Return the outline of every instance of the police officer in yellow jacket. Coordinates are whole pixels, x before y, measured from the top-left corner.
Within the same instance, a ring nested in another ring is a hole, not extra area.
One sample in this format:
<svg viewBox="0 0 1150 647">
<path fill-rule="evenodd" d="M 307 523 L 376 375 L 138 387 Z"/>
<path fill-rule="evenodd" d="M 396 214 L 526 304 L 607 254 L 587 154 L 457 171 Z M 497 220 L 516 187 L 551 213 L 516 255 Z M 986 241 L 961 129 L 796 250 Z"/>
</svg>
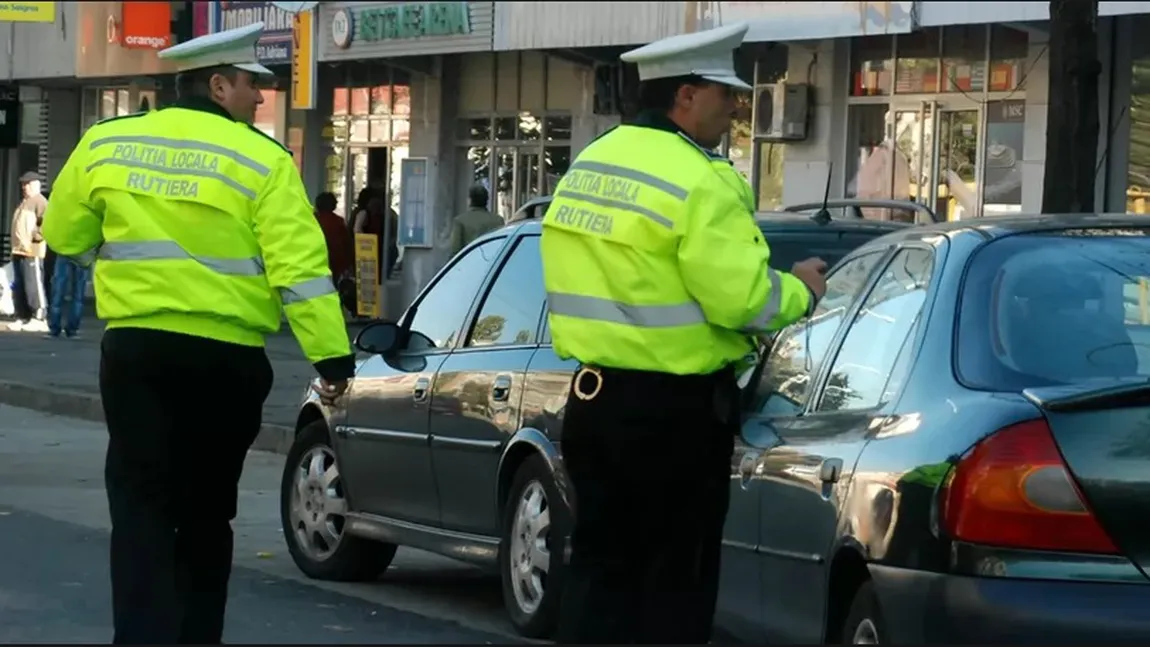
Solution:
<svg viewBox="0 0 1150 647">
<path fill-rule="evenodd" d="M 624 61 L 639 64 L 641 114 L 636 122 L 607 132 L 581 152 L 559 185 L 543 221 L 541 248 L 553 346 L 558 355 L 580 361 L 565 408 L 561 448 L 574 495 L 575 521 L 560 613 L 558 642 L 576 644 L 629 643 L 707 643 L 710 637 L 718 585 L 720 541 L 727 505 L 733 437 L 738 433 L 738 397 L 734 365 L 752 351 L 753 337 L 782 327 L 810 313 L 825 289 L 820 259 L 799 262 L 789 274 L 768 268 L 770 250 L 754 220 L 755 201 L 750 187 L 727 159 L 712 152 L 729 129 L 735 106 L 732 91 L 750 89 L 734 72 L 733 55 L 748 27 L 743 24 L 665 39 L 622 55 Z"/>
<path fill-rule="evenodd" d="M 317 388 L 326 399 L 340 396 L 355 367 L 341 308 L 330 278 L 325 243 L 289 151 L 250 125 L 262 100 L 259 82 L 271 72 L 256 61 L 256 46 L 262 23 L 195 39 L 160 52 L 160 57 L 178 62 L 178 102 L 158 111 L 110 119 L 89 128 L 56 179 L 41 231 L 57 254 L 94 264 L 98 315 L 108 322 L 101 349 L 100 388 L 109 435 L 105 477 L 112 524 L 111 568 L 115 643 L 220 643 L 234 546 L 231 526 L 244 459 L 261 426 L 261 410 L 273 382 L 272 370 L 264 350 L 265 336 L 278 331 L 284 313 L 302 349 L 322 378 Z"/>
</svg>

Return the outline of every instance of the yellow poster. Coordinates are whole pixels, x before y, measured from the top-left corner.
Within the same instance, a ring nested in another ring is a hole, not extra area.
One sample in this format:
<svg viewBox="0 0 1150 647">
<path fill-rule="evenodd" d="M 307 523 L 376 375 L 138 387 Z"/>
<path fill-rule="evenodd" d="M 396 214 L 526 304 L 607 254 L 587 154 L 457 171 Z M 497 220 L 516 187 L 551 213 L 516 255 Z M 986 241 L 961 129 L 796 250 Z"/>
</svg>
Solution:
<svg viewBox="0 0 1150 647">
<path fill-rule="evenodd" d="M 375 234 L 355 234 L 355 275 L 357 290 L 357 314 L 378 319 L 382 317 L 380 286 L 378 282 L 379 270 L 378 238 Z"/>
<path fill-rule="evenodd" d="M 50 23 L 55 21 L 56 2 L 38 1 L 30 2 L 0 2 L 0 22 L 41 22 Z"/>
<path fill-rule="evenodd" d="M 291 64 L 291 109 L 305 110 L 314 108 L 315 100 L 315 68 L 314 9 L 295 13 L 293 21 L 293 46 Z"/>
</svg>

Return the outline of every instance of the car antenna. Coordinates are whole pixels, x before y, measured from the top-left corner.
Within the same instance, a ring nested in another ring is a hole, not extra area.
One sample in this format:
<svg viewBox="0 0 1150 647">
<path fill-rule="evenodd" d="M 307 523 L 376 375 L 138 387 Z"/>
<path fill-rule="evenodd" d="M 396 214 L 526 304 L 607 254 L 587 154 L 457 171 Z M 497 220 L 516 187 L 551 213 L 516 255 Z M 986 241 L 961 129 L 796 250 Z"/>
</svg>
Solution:
<svg viewBox="0 0 1150 647">
<path fill-rule="evenodd" d="M 829 194 L 831 185 L 833 170 L 833 162 L 828 164 L 828 172 L 825 184 L 824 193 L 824 197 L 821 208 L 811 217 L 817 224 L 824 225 L 830 222 L 832 218 L 827 206 L 829 202 Z"/>
</svg>

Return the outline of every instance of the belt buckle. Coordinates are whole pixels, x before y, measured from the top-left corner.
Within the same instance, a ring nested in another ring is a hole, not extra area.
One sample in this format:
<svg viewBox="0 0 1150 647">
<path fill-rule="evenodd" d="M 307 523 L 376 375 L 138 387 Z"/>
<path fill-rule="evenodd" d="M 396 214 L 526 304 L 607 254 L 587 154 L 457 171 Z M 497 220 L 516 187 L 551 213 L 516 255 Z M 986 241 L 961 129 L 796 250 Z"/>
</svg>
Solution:
<svg viewBox="0 0 1150 647">
<path fill-rule="evenodd" d="M 603 377 L 601 372 L 597 367 L 584 366 L 576 373 L 572 387 L 572 391 L 577 398 L 582 401 L 589 401 L 595 399 L 600 392 L 603 385 Z M 595 385 L 589 392 L 582 389 L 582 380 L 589 375 L 595 377 L 596 381 Z"/>
</svg>

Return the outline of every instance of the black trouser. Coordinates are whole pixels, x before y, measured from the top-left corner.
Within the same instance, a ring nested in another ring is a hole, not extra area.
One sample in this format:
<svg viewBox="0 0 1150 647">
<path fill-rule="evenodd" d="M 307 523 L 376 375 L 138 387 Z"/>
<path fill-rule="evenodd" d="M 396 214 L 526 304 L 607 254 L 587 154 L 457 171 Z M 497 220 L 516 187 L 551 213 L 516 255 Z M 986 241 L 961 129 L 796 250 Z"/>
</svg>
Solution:
<svg viewBox="0 0 1150 647">
<path fill-rule="evenodd" d="M 192 336 L 151 330 L 119 328 L 106 331 L 102 341 L 100 387 L 109 436 L 105 480 L 112 523 L 111 566 L 115 643 L 217 643 L 221 641 L 233 549 L 232 520 L 236 514 L 238 483 L 247 451 L 258 433 L 263 405 L 272 385 L 272 369 L 263 349 L 230 344 Z"/>
<path fill-rule="evenodd" d="M 686 376 L 603 369 L 602 391 L 587 402 L 570 393 L 565 410 L 561 443 L 564 462 L 574 494 L 575 519 L 557 642 L 566 644 L 655 643 L 699 644 L 709 642 L 717 596 L 722 532 L 729 501 L 730 464 L 734 437 L 738 433 L 737 388 L 732 371 L 706 376 Z M 585 393 L 594 386 L 594 376 L 576 376 Z"/>
</svg>

